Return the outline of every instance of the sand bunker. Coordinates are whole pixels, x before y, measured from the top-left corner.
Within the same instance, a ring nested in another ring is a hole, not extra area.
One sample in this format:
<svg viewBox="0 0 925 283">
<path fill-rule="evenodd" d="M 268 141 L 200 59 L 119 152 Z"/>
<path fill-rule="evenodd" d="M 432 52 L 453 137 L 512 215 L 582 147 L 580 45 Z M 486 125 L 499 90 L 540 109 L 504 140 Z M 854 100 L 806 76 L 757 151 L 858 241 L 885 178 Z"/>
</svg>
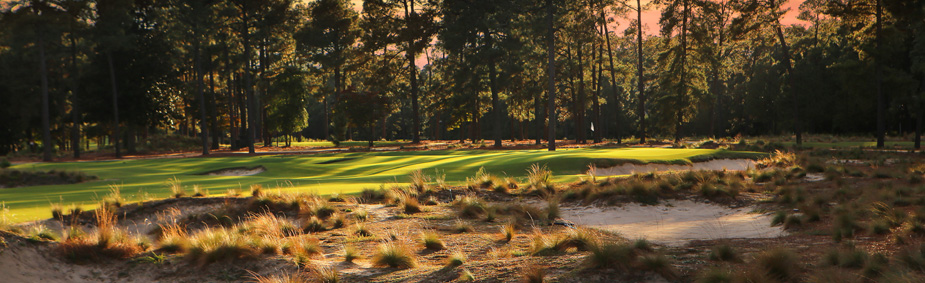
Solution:
<svg viewBox="0 0 925 283">
<path fill-rule="evenodd" d="M 242 167 L 238 167 L 221 169 L 200 174 L 200 175 L 217 176 L 249 176 L 258 174 L 267 171 L 266 167 L 260 166 L 250 168 Z"/>
<path fill-rule="evenodd" d="M 663 172 L 668 171 L 708 170 L 713 171 L 727 170 L 732 171 L 743 171 L 751 168 L 755 168 L 755 161 L 747 159 L 719 159 L 703 162 L 699 162 L 688 165 L 654 164 L 633 164 L 629 163 L 613 167 L 601 168 L 591 167 L 586 174 L 597 176 L 604 176 L 627 175 L 638 173 Z"/>
<path fill-rule="evenodd" d="M 684 200 L 672 200 L 658 205 L 648 206 L 637 204 L 628 204 L 621 207 L 606 208 L 586 207 L 562 208 L 562 218 L 572 221 L 576 224 L 619 233 L 630 239 L 644 238 L 656 243 L 675 246 L 681 246 L 692 240 L 706 240 L 728 238 L 770 238 L 784 235 L 783 228 L 770 226 L 772 216 L 768 214 L 749 213 L 754 209 L 749 207 L 737 208 L 730 208 L 713 204 Z"/>
</svg>

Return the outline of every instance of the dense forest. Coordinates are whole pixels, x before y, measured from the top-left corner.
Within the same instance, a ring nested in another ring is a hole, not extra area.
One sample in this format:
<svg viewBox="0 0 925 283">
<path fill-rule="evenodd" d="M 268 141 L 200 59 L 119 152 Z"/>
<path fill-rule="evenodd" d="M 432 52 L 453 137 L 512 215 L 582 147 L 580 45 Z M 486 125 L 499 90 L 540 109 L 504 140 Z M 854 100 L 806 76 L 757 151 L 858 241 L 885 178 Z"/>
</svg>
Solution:
<svg viewBox="0 0 925 283">
<path fill-rule="evenodd" d="M 42 144 L 48 161 L 55 151 L 71 151 L 76 156 L 92 142 L 114 146 L 117 155 L 135 151 L 137 143 L 152 135 L 175 134 L 201 137 L 204 153 L 228 143 L 235 148 L 269 145 L 273 139 L 385 140 L 490 140 L 499 147 L 502 140 L 533 140 L 540 145 L 552 137 L 584 143 L 604 140 L 646 142 L 646 138 L 725 137 L 741 135 L 794 135 L 799 144 L 802 132 L 876 136 L 881 147 L 885 135 L 915 136 L 917 148 L 925 109 L 925 0 L 798 0 L 800 25 L 782 25 L 786 0 L 364 0 L 361 7 L 348 0 L 2 0 L 0 9 L 0 155 Z M 642 11 L 659 11 L 658 27 L 642 25 Z"/>
</svg>

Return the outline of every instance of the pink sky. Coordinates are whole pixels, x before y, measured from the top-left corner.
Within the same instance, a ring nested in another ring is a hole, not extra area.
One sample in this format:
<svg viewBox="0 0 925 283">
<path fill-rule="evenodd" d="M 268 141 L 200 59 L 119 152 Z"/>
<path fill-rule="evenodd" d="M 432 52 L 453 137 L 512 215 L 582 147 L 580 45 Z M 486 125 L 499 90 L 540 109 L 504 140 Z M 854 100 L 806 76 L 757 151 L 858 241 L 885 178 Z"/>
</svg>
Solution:
<svg viewBox="0 0 925 283">
<path fill-rule="evenodd" d="M 658 22 L 661 12 L 660 8 L 650 6 L 648 10 L 644 10 L 642 14 L 644 29 L 647 34 L 657 34 L 659 29 Z M 805 24 L 806 22 L 797 19 L 799 12 L 799 5 L 805 1 L 802 0 L 784 0 L 785 2 L 784 7 L 791 9 L 783 16 L 781 23 L 786 26 L 797 24 Z M 624 15 L 619 15 L 616 17 L 618 26 L 615 30 L 621 31 L 626 29 L 630 19 L 635 19 L 636 15 L 634 9 L 630 14 Z M 642 0 L 642 5 L 645 6 L 647 2 L 651 2 L 651 0 Z M 629 1 L 630 2 L 635 8 L 635 1 Z M 620 17 L 630 17 L 629 19 Z"/>
<path fill-rule="evenodd" d="M 644 10 L 642 16 L 645 33 L 652 35 L 657 34 L 659 29 L 658 22 L 661 12 L 659 7 L 654 6 L 650 6 L 648 10 Z M 786 26 L 797 24 L 805 24 L 806 22 L 797 19 L 799 12 L 799 5 L 805 0 L 782 0 L 787 2 L 783 6 L 790 9 L 783 17 L 781 23 Z M 624 15 L 617 15 L 617 22 L 611 30 L 618 31 L 622 31 L 626 29 L 630 19 L 628 18 L 635 18 L 635 11 Z M 355 9 L 362 11 L 362 0 L 351 0 Z M 420 67 L 427 64 L 426 59 L 423 55 L 416 60 L 416 65 Z M 642 0 L 643 7 L 653 0 Z M 627 4 L 634 4 L 636 1 L 627 1 Z"/>
<path fill-rule="evenodd" d="M 658 34 L 658 22 L 661 12 L 659 8 L 650 6 L 648 10 L 643 11 L 643 22 L 647 34 Z M 804 0 L 783 0 L 787 2 L 783 5 L 791 9 L 785 14 L 781 24 L 787 25 L 798 24 L 803 24 L 804 22 L 797 19 L 797 15 L 799 14 L 799 6 Z M 635 18 L 635 10 L 629 15 L 619 15 L 617 23 L 619 25 L 614 30 L 623 31 L 629 22 L 629 19 L 621 19 L 621 17 L 628 17 Z M 362 11 L 362 0 L 351 0 L 354 6 L 358 10 Z M 642 4 L 645 5 L 653 0 L 642 0 Z M 627 4 L 634 4 L 636 1 L 627 1 Z"/>
</svg>

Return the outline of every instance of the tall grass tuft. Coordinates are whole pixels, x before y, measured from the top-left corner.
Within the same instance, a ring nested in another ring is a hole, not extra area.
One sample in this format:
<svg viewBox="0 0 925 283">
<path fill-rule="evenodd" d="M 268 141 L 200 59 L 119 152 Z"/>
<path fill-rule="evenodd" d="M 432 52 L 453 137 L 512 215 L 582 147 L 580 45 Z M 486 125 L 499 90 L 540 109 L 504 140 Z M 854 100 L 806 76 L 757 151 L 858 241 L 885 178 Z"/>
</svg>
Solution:
<svg viewBox="0 0 925 283">
<path fill-rule="evenodd" d="M 201 230 L 190 238 L 191 246 L 186 256 L 188 260 L 201 266 L 216 262 L 229 260 L 253 258 L 259 255 L 260 251 L 250 244 L 252 240 L 240 233 L 237 233 L 234 229 L 220 228 Z"/>
<path fill-rule="evenodd" d="M 118 184 L 109 184 L 109 194 L 103 198 L 103 202 L 108 205 L 111 205 L 116 207 L 120 207 L 124 204 L 124 199 L 121 194 L 122 185 Z"/>
<path fill-rule="evenodd" d="M 485 203 L 480 199 L 476 197 L 472 196 L 465 196 L 463 197 L 459 197 L 454 201 L 453 206 L 457 208 L 459 217 L 464 218 L 473 219 L 478 217 L 485 213 L 486 207 Z"/>
<path fill-rule="evenodd" d="M 429 177 L 424 174 L 422 170 L 418 169 L 413 171 L 409 174 L 409 178 L 411 183 L 411 188 L 419 192 L 423 192 L 427 190 L 427 184 L 430 180 Z"/>
<path fill-rule="evenodd" d="M 359 256 L 358 252 L 355 247 L 346 245 L 342 247 L 342 252 L 344 257 L 344 261 L 347 262 L 352 262 L 357 259 L 359 258 Z"/>
<path fill-rule="evenodd" d="M 466 260 L 466 256 L 462 253 L 458 252 L 454 252 L 448 257 L 446 266 L 450 268 L 460 266 L 464 264 Z"/>
<path fill-rule="evenodd" d="M 709 255 L 709 259 L 716 261 L 738 262 L 740 258 L 738 254 L 732 246 L 726 244 L 722 244 L 713 247 Z"/>
<path fill-rule="evenodd" d="M 421 240 L 425 248 L 429 250 L 441 250 L 445 248 L 444 242 L 440 239 L 438 234 L 434 231 L 426 231 L 422 233 Z"/>
<path fill-rule="evenodd" d="M 588 265 L 594 268 L 614 268 L 623 270 L 627 270 L 632 267 L 638 256 L 636 250 L 628 244 L 624 243 L 619 243 L 605 242 L 590 248 L 591 252 L 586 261 Z"/>
<path fill-rule="evenodd" d="M 793 251 L 783 248 L 773 248 L 763 252 L 756 257 L 755 262 L 756 267 L 762 271 L 772 279 L 780 281 L 789 281 L 793 279 L 798 275 L 800 267 L 798 266 L 799 259 Z"/>
<path fill-rule="evenodd" d="M 546 274 L 545 269 L 537 265 L 532 264 L 524 266 L 520 271 L 520 274 L 522 278 L 522 282 L 533 283 L 540 283 L 545 282 L 545 278 Z"/>
<path fill-rule="evenodd" d="M 417 264 L 412 252 L 406 247 L 393 241 L 388 241 L 380 245 L 376 253 L 372 259 L 373 264 L 380 267 L 403 268 L 413 268 Z"/>
<path fill-rule="evenodd" d="M 207 194 L 209 194 L 207 190 L 203 190 L 201 186 L 199 185 L 193 185 L 192 190 L 193 188 L 193 197 L 204 197 L 209 195 Z"/>
<path fill-rule="evenodd" d="M 178 198 L 182 197 L 186 195 L 185 189 L 182 187 L 182 183 L 181 182 L 178 178 L 174 176 L 174 177 L 170 178 L 167 180 L 167 184 L 174 198 Z"/>
<path fill-rule="evenodd" d="M 505 239 L 505 241 L 510 242 L 513 238 L 515 234 L 516 230 L 516 226 L 512 223 L 504 224 L 501 228 L 501 232 Z"/>
<path fill-rule="evenodd" d="M 187 252 L 189 249 L 191 244 L 186 230 L 178 224 L 164 224 L 160 225 L 161 234 L 157 250 L 162 252 L 173 253 L 180 253 Z"/>
<path fill-rule="evenodd" d="M 144 251 L 149 245 L 143 241 L 130 237 L 128 233 L 116 226 L 116 217 L 112 208 L 102 203 L 99 208 L 94 211 L 94 217 L 97 225 L 97 229 L 94 236 L 84 236 L 83 233 L 69 233 L 67 238 L 57 246 L 57 251 L 70 261 L 75 262 L 82 262 L 107 258 L 117 258 L 122 259 L 131 257 Z"/>
</svg>

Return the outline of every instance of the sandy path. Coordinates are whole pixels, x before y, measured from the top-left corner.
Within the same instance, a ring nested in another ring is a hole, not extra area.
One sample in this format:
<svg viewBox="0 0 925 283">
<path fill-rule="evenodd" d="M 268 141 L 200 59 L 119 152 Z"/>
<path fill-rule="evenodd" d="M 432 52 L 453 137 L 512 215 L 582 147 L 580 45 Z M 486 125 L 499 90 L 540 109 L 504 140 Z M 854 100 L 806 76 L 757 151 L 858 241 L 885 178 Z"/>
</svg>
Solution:
<svg viewBox="0 0 925 283">
<path fill-rule="evenodd" d="M 681 246 L 692 240 L 703 240 L 727 238 L 770 238 L 784 235 L 782 227 L 770 227 L 772 215 L 748 213 L 754 209 L 750 207 L 734 208 L 687 200 L 671 200 L 658 205 L 646 206 L 633 203 L 618 207 L 608 208 L 586 207 L 562 207 L 561 217 L 577 224 L 620 233 L 629 239 L 644 238 L 660 244 Z"/>
<path fill-rule="evenodd" d="M 734 171 L 743 171 L 751 168 L 755 168 L 755 161 L 747 159 L 718 159 L 704 162 L 697 162 L 690 165 L 651 164 L 633 164 L 629 163 L 617 166 L 604 168 L 599 168 L 593 167 L 588 170 L 588 174 L 596 176 L 604 176 L 627 175 L 638 173 L 643 173 L 673 171 L 704 170 L 715 171 L 725 170 Z"/>
</svg>

